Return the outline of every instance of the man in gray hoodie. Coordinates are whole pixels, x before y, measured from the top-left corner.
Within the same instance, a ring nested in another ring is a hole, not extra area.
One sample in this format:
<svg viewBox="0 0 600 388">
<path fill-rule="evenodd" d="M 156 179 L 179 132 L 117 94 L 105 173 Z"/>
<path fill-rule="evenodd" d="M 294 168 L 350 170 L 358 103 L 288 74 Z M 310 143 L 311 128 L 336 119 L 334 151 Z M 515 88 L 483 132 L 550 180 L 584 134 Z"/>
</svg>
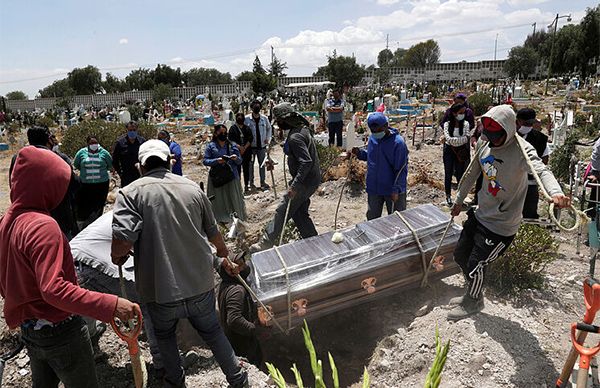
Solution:
<svg viewBox="0 0 600 388">
<path fill-rule="evenodd" d="M 570 207 L 570 199 L 564 195 L 560 186 L 550 171 L 537 154 L 536 149 L 519 136 L 515 136 L 516 130 L 516 114 L 508 104 L 491 108 L 482 118 L 483 134 L 476 147 L 475 159 L 463 176 L 452 213 L 455 217 L 461 212 L 463 202 L 480 174 L 484 177 L 482 188 L 478 192 L 479 205 L 476 211 L 469 210 L 468 217 L 454 252 L 454 259 L 461 268 L 466 280 L 466 295 L 451 299 L 450 304 L 456 306 L 448 314 L 448 320 L 459 320 L 479 312 L 484 308 L 483 293 L 486 266 L 503 254 L 513 240 L 522 220 L 522 211 L 528 186 L 528 177 L 529 169 L 522 150 L 527 154 L 544 187 L 558 207 Z"/>
</svg>

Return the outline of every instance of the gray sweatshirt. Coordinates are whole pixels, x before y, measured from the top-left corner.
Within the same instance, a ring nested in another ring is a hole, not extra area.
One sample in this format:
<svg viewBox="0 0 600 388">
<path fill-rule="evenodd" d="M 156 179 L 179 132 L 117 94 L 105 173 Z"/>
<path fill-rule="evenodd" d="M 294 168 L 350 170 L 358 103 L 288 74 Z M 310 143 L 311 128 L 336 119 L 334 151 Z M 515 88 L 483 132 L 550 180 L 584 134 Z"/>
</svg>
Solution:
<svg viewBox="0 0 600 388">
<path fill-rule="evenodd" d="M 456 203 L 461 205 L 479 176 L 483 172 L 484 179 L 482 187 L 478 193 L 479 206 L 475 213 L 477 220 L 490 231 L 502 236 L 511 236 L 517 233 L 520 224 L 522 220 L 522 212 L 528 185 L 527 176 L 529 169 L 517 142 L 524 148 L 541 180 L 544 187 L 551 196 L 562 193 L 561 187 L 545 164 L 541 160 L 533 146 L 519 136 L 515 136 L 516 130 L 516 116 L 512 108 L 505 104 L 491 109 L 482 117 L 490 117 L 502 126 L 507 133 L 507 138 L 504 144 L 498 147 L 491 147 L 480 140 L 477 145 L 476 160 L 462 178 L 460 189 L 457 196 Z"/>
<path fill-rule="evenodd" d="M 299 185 L 308 188 L 314 188 L 318 187 L 321 181 L 321 175 L 318 155 L 314 141 L 308 127 L 291 129 L 288 135 L 287 142 L 287 147 L 288 161 L 288 166 L 292 179 L 290 187 L 295 188 Z"/>
</svg>

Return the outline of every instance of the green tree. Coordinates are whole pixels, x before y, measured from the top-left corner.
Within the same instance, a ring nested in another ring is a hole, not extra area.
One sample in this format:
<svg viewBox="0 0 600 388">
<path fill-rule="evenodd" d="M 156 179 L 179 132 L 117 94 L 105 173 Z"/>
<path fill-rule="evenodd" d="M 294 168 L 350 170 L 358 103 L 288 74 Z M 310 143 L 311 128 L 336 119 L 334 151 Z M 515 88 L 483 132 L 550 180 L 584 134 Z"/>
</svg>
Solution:
<svg viewBox="0 0 600 388">
<path fill-rule="evenodd" d="M 394 56 L 392 60 L 391 66 L 396 67 L 400 67 L 404 66 L 404 56 L 408 50 L 403 48 L 397 48 L 394 52 Z"/>
<path fill-rule="evenodd" d="M 107 72 L 105 79 L 102 83 L 103 90 L 107 93 L 116 93 L 123 92 L 127 90 L 127 85 L 125 81 L 120 79 L 112 74 Z"/>
<path fill-rule="evenodd" d="M 547 43 L 551 36 L 547 32 L 543 30 L 539 30 L 532 34 L 528 35 L 525 41 L 523 46 L 535 50 L 539 55 L 543 57 L 546 46 L 547 48 Z M 549 53 L 545 54 L 549 56 Z"/>
<path fill-rule="evenodd" d="M 18 91 L 12 91 L 6 94 L 6 98 L 9 100 L 27 100 L 28 98 L 28 96 L 22 91 L 16 90 Z"/>
<path fill-rule="evenodd" d="M 209 85 L 216 84 L 223 84 L 232 83 L 233 81 L 230 73 L 223 73 L 216 69 L 208 68 L 193 68 L 183 73 L 183 79 L 187 86 Z"/>
<path fill-rule="evenodd" d="M 181 85 L 182 77 L 180 68 L 174 69 L 167 65 L 162 64 L 158 64 L 154 71 L 152 73 L 152 77 L 155 85 L 164 84 L 169 85 L 172 87 L 180 87 Z"/>
<path fill-rule="evenodd" d="M 244 71 L 242 72 L 236 76 L 235 80 L 239 82 L 248 81 L 252 81 L 254 77 L 254 76 L 253 72 L 249 71 Z"/>
<path fill-rule="evenodd" d="M 582 75 L 586 76 L 594 73 L 594 66 L 591 60 L 595 58 L 600 61 L 600 4 L 594 8 L 588 8 L 585 16 L 582 20 L 580 24 L 582 39 L 580 46 L 581 66 Z"/>
<path fill-rule="evenodd" d="M 377 62 L 378 66 L 381 68 L 389 67 L 394 59 L 394 55 L 391 50 L 387 48 L 382 50 L 378 53 Z"/>
<path fill-rule="evenodd" d="M 55 80 L 51 85 L 39 90 L 40 95 L 42 98 L 55 97 L 71 97 L 76 94 L 75 90 L 71 87 L 67 79 Z"/>
<path fill-rule="evenodd" d="M 162 101 L 166 99 L 167 99 L 173 95 L 173 88 L 168 84 L 160 83 L 153 88 L 153 98 L 157 101 Z"/>
<path fill-rule="evenodd" d="M 284 71 L 288 68 L 287 63 L 280 60 L 274 55 L 273 54 L 273 59 L 268 68 L 268 71 L 270 75 L 277 78 L 286 76 L 286 73 Z"/>
<path fill-rule="evenodd" d="M 552 60 L 551 73 L 558 74 L 574 71 L 576 67 L 580 68 L 582 64 L 583 53 L 580 52 L 583 38 L 582 31 L 579 25 L 565 25 L 559 30 L 553 38 L 551 38 L 549 43 L 554 45 L 554 54 Z"/>
<path fill-rule="evenodd" d="M 253 65 L 253 72 L 252 87 L 255 94 L 260 95 L 265 94 L 273 90 L 277 87 L 277 79 L 266 71 L 263 67 L 260 60 L 258 56 L 256 56 Z"/>
<path fill-rule="evenodd" d="M 70 72 L 68 74 L 67 78 L 69 85 L 75 92 L 75 94 L 82 95 L 94 94 L 101 91 L 102 85 L 102 77 L 100 72 L 97 67 L 90 65 L 83 68 L 75 68 Z"/>
<path fill-rule="evenodd" d="M 327 77 L 329 81 L 335 82 L 336 87 L 348 86 L 350 87 L 358 85 L 364 76 L 365 68 L 357 63 L 355 57 L 343 56 L 338 56 L 336 52 L 334 51 L 333 55 L 327 57 L 328 64 L 319 68 L 313 75 Z"/>
<path fill-rule="evenodd" d="M 504 66 L 505 71 L 512 77 L 516 78 L 518 76 L 526 79 L 529 75 L 534 73 L 539 58 L 537 53 L 532 47 L 516 46 L 511 49 L 509 53 L 508 58 Z"/>
<path fill-rule="evenodd" d="M 438 63 L 441 55 L 441 51 L 438 43 L 434 40 L 431 39 L 412 46 L 407 50 L 403 57 L 403 61 L 405 66 L 413 68 L 421 68 Z"/>
<path fill-rule="evenodd" d="M 149 90 L 153 89 L 155 85 L 152 70 L 140 68 L 132 71 L 126 76 L 125 81 L 127 84 L 129 90 Z"/>
</svg>

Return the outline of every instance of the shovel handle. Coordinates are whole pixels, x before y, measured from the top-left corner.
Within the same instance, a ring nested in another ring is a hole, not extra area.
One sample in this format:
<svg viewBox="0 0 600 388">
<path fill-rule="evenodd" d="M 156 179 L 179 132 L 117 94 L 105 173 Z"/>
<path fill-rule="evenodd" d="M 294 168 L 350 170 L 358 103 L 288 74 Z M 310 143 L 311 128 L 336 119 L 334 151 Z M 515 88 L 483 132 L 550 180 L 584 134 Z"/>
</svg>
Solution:
<svg viewBox="0 0 600 388">
<path fill-rule="evenodd" d="M 586 310 L 583 321 L 588 324 L 591 324 L 594 320 L 596 314 L 600 308 L 600 284 L 596 280 L 591 278 L 587 278 L 583 283 L 584 287 L 584 299 Z"/>
<path fill-rule="evenodd" d="M 122 329 L 123 326 L 119 327 L 116 323 L 114 318 L 110 323 L 117 336 L 127 343 L 130 355 L 135 355 L 139 353 L 138 337 L 141 331 L 143 318 L 139 315 L 135 324 L 134 325 L 132 320 L 128 322 L 128 326 L 131 330 L 128 332 L 123 332 Z"/>
</svg>

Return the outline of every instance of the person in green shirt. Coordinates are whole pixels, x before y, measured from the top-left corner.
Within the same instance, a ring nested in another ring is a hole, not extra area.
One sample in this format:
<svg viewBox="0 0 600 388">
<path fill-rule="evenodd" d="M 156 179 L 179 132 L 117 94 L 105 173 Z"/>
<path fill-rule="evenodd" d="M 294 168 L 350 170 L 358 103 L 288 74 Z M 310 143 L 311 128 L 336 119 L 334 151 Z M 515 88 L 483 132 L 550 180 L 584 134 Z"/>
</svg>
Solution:
<svg viewBox="0 0 600 388">
<path fill-rule="evenodd" d="M 109 189 L 109 173 L 112 169 L 112 158 L 109 152 L 100 146 L 96 136 L 92 135 L 87 137 L 87 146 L 78 151 L 73 162 L 74 168 L 80 171 L 81 186 L 78 194 L 77 207 L 77 221 L 81 230 L 102 215 L 107 196 Z"/>
</svg>

